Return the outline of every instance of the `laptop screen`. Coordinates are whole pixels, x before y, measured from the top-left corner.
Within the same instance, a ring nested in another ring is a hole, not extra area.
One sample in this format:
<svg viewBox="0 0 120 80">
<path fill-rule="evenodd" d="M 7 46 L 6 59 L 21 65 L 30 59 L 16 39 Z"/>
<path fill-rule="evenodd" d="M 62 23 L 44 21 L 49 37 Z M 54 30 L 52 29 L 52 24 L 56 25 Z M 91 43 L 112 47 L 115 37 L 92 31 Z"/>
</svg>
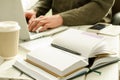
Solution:
<svg viewBox="0 0 120 80">
<path fill-rule="evenodd" d="M 29 32 L 27 26 L 26 20 L 24 14 L 23 6 L 22 5 L 21 0 L 0 0 L 0 12 L 1 10 L 0 15 L 0 21 L 17 21 L 19 24 L 21 28 L 20 33 L 20 39 L 25 40 L 25 39 L 29 39 L 30 37 L 29 36 Z"/>
</svg>

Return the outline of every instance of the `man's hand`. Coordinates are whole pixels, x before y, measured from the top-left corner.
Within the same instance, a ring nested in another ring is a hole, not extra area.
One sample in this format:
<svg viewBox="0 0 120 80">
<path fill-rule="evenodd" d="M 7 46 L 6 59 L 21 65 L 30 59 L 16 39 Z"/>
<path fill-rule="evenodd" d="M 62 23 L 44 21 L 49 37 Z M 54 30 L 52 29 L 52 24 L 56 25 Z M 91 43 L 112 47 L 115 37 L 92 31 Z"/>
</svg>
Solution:
<svg viewBox="0 0 120 80">
<path fill-rule="evenodd" d="M 39 28 L 40 29 L 39 32 L 44 31 L 50 28 L 55 28 L 62 25 L 63 24 L 63 20 L 62 17 L 60 15 L 52 15 L 52 16 L 41 16 L 31 21 L 29 25 L 29 31 L 35 32 Z M 40 28 L 39 27 L 40 27 Z"/>
<path fill-rule="evenodd" d="M 27 21 L 29 25 L 32 21 L 33 20 L 36 18 L 36 12 L 33 11 L 33 10 L 29 10 L 25 12 L 25 16 L 27 20 Z"/>
</svg>

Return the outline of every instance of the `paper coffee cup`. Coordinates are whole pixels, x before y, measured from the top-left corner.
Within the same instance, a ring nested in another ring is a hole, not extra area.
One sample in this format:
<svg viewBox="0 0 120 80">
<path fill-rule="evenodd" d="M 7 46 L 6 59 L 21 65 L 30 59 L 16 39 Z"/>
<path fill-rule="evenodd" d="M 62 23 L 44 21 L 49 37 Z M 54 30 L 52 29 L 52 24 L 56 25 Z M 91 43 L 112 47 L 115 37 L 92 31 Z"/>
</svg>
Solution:
<svg viewBox="0 0 120 80">
<path fill-rule="evenodd" d="M 0 22 L 0 56 L 4 59 L 10 59 L 16 56 L 18 52 L 19 37 L 19 33 L 20 27 L 17 22 L 13 21 L 2 21 L 4 22 Z"/>
</svg>

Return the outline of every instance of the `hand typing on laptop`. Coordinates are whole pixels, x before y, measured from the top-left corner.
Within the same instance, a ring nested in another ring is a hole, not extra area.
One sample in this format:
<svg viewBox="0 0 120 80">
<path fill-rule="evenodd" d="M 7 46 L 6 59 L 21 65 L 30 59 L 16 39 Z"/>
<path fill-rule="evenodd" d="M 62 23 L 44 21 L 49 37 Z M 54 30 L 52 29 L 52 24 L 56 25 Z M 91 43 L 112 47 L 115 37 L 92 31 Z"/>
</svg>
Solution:
<svg viewBox="0 0 120 80">
<path fill-rule="evenodd" d="M 40 16 L 36 18 L 35 15 L 35 13 L 33 12 L 28 12 L 24 15 L 28 18 L 29 18 L 28 24 L 28 28 L 30 32 L 37 32 L 35 31 L 40 32 L 45 31 L 49 29 L 58 27 L 62 25 L 63 24 L 63 20 L 61 16 L 59 15 L 45 16 Z"/>
<path fill-rule="evenodd" d="M 38 15 L 35 13 L 39 13 L 39 12 L 32 9 L 31 9 L 24 11 L 24 9 L 22 5 L 22 1 L 20 0 L 1 0 L 3 1 L 1 2 L 6 4 L 1 4 L 0 7 L 2 11 L 0 13 L 1 13 L 0 18 L 0 20 L 4 21 L 9 20 L 18 22 L 21 28 L 20 33 L 20 40 L 25 41 L 31 40 L 44 37 L 50 36 L 57 33 L 65 30 L 69 28 L 67 26 L 63 26 L 52 29 L 47 30 L 49 29 L 48 28 L 52 27 L 50 26 L 54 27 L 54 25 L 50 25 L 50 21 L 52 22 L 56 20 L 58 23 L 58 21 L 55 17 L 54 20 L 51 21 L 50 19 L 53 19 L 53 16 L 51 16 L 48 18 L 43 16 L 42 18 L 38 17 L 41 15 L 45 15 L 43 14 Z M 42 32 L 38 33 L 37 33 L 32 32 L 35 31 L 34 27 L 35 28 L 38 29 L 38 32 L 39 32 L 39 29 L 42 31 L 44 32 Z M 37 28 L 35 27 L 37 26 L 38 22 L 40 22 L 41 20 L 42 24 L 40 24 L 38 25 L 42 27 L 43 28 L 38 27 L 40 28 L 37 27 Z M 47 25 L 47 29 L 46 30 L 48 31 L 44 31 L 43 30 L 45 25 Z M 26 18 L 28 19 L 28 23 L 26 22 Z M 47 18 L 47 21 L 43 19 L 43 18 Z M 43 24 L 44 21 L 48 23 L 44 23 L 44 25 Z M 34 24 L 36 24 L 36 25 L 32 26 Z M 9 12 L 9 16 L 8 14 Z M 36 17 L 37 15 L 37 19 Z M 49 22 L 48 20 L 49 18 Z M 36 22 L 37 21 L 38 21 L 37 23 Z"/>
<path fill-rule="evenodd" d="M 33 10 L 29 10 L 25 12 L 25 16 L 28 24 L 32 22 L 32 20 L 36 18 L 36 12 L 33 11 Z"/>
</svg>

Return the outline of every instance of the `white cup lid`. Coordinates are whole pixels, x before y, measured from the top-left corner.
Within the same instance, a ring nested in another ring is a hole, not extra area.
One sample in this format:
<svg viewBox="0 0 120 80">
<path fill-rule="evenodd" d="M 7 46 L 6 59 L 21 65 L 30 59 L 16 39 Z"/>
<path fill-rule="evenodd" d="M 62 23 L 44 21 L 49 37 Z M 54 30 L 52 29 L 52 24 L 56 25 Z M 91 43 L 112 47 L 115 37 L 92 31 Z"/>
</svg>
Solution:
<svg viewBox="0 0 120 80">
<path fill-rule="evenodd" d="M 0 22 L 0 32 L 8 32 L 15 31 L 20 29 L 20 25 L 19 27 L 18 22 L 14 21 L 4 21 Z"/>
</svg>

